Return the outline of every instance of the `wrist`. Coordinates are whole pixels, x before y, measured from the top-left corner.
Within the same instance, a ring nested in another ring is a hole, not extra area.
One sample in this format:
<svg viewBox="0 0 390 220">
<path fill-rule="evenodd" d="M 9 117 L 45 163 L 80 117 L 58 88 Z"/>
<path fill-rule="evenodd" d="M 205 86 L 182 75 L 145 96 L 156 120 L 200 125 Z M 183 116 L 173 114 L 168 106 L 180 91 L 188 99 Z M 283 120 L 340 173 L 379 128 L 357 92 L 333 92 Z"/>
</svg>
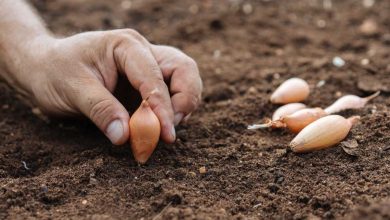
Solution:
<svg viewBox="0 0 390 220">
<path fill-rule="evenodd" d="M 54 37 L 46 33 L 44 33 L 23 40 L 19 39 L 13 42 L 7 42 L 7 44 L 1 45 L 3 48 L 0 52 L 0 56 L 2 59 L 0 63 L 2 71 L 0 74 L 7 82 L 13 88 L 23 95 L 29 97 L 33 93 L 32 88 L 42 76 L 38 76 L 44 73 L 38 70 L 45 61 L 45 55 L 55 42 L 56 40 Z"/>
</svg>

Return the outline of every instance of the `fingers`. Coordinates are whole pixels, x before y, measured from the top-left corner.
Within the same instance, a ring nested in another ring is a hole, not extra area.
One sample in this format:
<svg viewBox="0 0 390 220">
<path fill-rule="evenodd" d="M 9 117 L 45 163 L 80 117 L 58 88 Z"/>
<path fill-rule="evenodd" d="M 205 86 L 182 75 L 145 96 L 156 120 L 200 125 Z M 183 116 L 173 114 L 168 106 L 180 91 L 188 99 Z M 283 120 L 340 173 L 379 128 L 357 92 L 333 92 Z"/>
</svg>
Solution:
<svg viewBox="0 0 390 220">
<path fill-rule="evenodd" d="M 188 115 L 196 109 L 201 100 L 202 87 L 202 82 L 196 62 L 192 59 L 180 51 L 174 48 L 166 46 L 153 46 L 152 50 L 155 55 L 162 70 L 165 79 L 170 79 L 170 89 L 171 97 L 174 113 L 174 124 L 176 125 L 180 123 L 184 118 L 188 119 Z"/>
<path fill-rule="evenodd" d="M 70 96 L 77 108 L 85 115 L 110 139 L 113 144 L 117 145 L 124 144 L 129 139 L 129 128 L 128 123 L 129 119 L 129 115 L 126 109 L 121 104 L 101 83 L 97 78 L 89 78 L 88 79 L 84 79 L 76 85 L 72 85 L 70 91 L 71 95 Z"/>
<path fill-rule="evenodd" d="M 168 143 L 172 143 L 175 141 L 176 137 L 173 121 L 173 117 L 174 119 L 172 104 L 167 86 L 164 81 L 160 68 L 149 48 L 149 44 L 138 41 L 134 41 L 130 38 L 127 42 L 122 42 L 120 46 L 116 47 L 114 51 L 114 55 L 117 62 L 118 68 L 122 70 L 126 75 L 132 86 L 140 92 L 143 99 L 150 97 L 148 101 L 152 109 L 159 119 L 161 126 L 161 138 Z M 159 91 L 150 96 L 151 92 L 156 89 Z"/>
<path fill-rule="evenodd" d="M 172 102 L 175 110 L 174 123 L 176 126 L 181 122 L 182 122 L 184 118 L 188 118 L 187 116 L 194 110 L 197 108 L 199 100 L 197 97 L 186 94 L 182 92 L 179 92 L 172 96 Z"/>
<path fill-rule="evenodd" d="M 171 78 L 170 86 L 172 97 L 172 104 L 176 115 L 182 112 L 186 116 L 196 109 L 199 104 L 201 100 L 202 83 L 201 82 L 196 64 L 190 64 L 179 65 L 173 72 Z M 180 119 L 177 123 L 181 121 Z"/>
</svg>

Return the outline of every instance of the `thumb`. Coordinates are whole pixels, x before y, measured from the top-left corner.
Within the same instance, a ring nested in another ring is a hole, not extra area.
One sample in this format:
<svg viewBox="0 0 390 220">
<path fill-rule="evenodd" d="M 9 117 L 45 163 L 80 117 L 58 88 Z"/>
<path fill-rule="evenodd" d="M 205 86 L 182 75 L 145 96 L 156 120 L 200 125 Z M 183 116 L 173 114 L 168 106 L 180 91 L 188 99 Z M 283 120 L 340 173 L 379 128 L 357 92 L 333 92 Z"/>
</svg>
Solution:
<svg viewBox="0 0 390 220">
<path fill-rule="evenodd" d="M 102 84 L 97 80 L 92 82 L 87 82 L 88 87 L 79 88 L 82 89 L 74 98 L 74 104 L 79 108 L 81 112 L 89 118 L 110 140 L 113 144 L 118 145 L 124 144 L 128 140 L 129 136 L 129 115 L 127 111 L 124 107 Z"/>
</svg>

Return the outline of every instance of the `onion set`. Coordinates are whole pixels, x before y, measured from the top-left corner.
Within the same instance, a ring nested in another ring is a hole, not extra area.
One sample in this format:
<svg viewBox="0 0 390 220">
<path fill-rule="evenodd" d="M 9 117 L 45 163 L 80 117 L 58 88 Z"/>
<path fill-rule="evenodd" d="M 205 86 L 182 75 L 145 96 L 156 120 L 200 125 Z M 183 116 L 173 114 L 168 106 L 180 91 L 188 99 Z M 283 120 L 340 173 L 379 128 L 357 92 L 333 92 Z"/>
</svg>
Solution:
<svg viewBox="0 0 390 220">
<path fill-rule="evenodd" d="M 282 128 L 287 127 L 291 132 L 296 133 L 300 132 L 302 129 L 311 123 L 320 118 L 327 115 L 325 111 L 320 108 L 306 108 L 297 111 L 289 115 L 283 116 L 280 119 L 276 120 L 270 120 L 267 122 L 263 124 L 256 124 L 248 126 L 248 129 L 258 129 L 271 127 L 272 128 Z"/>
<path fill-rule="evenodd" d="M 288 128 L 292 133 L 297 133 L 296 137 L 292 140 L 289 146 L 295 152 L 308 152 L 322 149 L 330 147 L 342 141 L 348 134 L 351 129 L 359 120 L 361 116 L 353 116 L 347 119 L 341 116 L 332 114 L 349 109 L 357 109 L 362 108 L 370 101 L 379 95 L 380 91 L 366 97 L 361 97 L 354 95 L 347 95 L 340 98 L 327 108 L 323 109 L 318 107 L 312 108 L 307 108 L 305 104 L 299 103 L 307 98 L 310 92 L 308 84 L 303 80 L 299 78 L 292 78 L 287 80 L 278 87 L 270 97 L 271 102 L 277 104 L 285 104 L 277 109 L 272 116 L 272 120 L 267 118 L 265 123 L 249 125 L 246 129 L 281 128 Z"/>
<path fill-rule="evenodd" d="M 340 98 L 331 105 L 324 110 L 329 114 L 340 112 L 344 110 L 351 109 L 356 109 L 363 108 L 366 104 L 366 103 L 375 98 L 380 94 L 380 91 L 377 91 L 377 92 L 369 96 L 364 98 L 354 95 L 347 95 Z"/>
<path fill-rule="evenodd" d="M 282 106 L 277 109 L 272 116 L 272 120 L 275 121 L 279 119 L 284 116 L 286 116 L 294 113 L 299 110 L 306 108 L 306 105 L 301 103 L 291 103 Z"/>
<path fill-rule="evenodd" d="M 141 104 L 131 117 L 129 122 L 130 132 L 130 141 L 131 147 L 135 160 L 141 164 L 145 164 L 155 149 L 159 140 L 161 129 L 160 122 L 159 120 L 151 108 L 148 102 L 149 97 L 153 94 L 157 92 L 157 90 L 153 90 L 147 98 L 143 100 Z"/>
<path fill-rule="evenodd" d="M 348 134 L 353 125 L 357 123 L 360 118 L 359 116 L 353 116 L 347 119 L 341 116 L 337 115 L 329 115 L 317 120 L 306 127 L 293 139 L 289 145 L 292 151 L 301 153 L 302 152 L 308 152 L 322 149 L 330 147 L 338 143 L 344 139 Z"/>
<path fill-rule="evenodd" d="M 280 85 L 274 92 L 271 96 L 270 99 L 271 102 L 277 104 L 284 104 L 298 102 L 305 100 L 308 96 L 310 92 L 310 90 L 309 86 L 305 80 L 298 78 L 290 78 Z"/>
</svg>

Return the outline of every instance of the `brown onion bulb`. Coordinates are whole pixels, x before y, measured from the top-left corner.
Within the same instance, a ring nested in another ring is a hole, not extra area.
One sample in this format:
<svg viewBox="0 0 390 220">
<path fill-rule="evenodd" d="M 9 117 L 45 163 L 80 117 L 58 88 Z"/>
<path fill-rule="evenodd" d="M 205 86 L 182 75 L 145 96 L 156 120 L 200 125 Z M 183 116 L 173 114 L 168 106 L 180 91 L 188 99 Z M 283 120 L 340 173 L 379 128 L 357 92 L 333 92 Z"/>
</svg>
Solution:
<svg viewBox="0 0 390 220">
<path fill-rule="evenodd" d="M 357 123 L 360 118 L 359 116 L 354 116 L 347 119 L 341 116 L 337 115 L 330 115 L 319 119 L 306 127 L 292 140 L 289 146 L 295 152 L 308 152 L 322 149 L 330 147 L 338 143 L 344 139 L 348 134 L 352 126 Z"/>
<path fill-rule="evenodd" d="M 293 133 L 297 133 L 301 131 L 304 128 L 311 123 L 322 117 L 327 115 L 325 111 L 323 109 L 319 108 L 306 108 L 308 109 L 303 109 L 296 112 L 290 115 L 282 117 L 280 120 L 285 123 L 289 130 L 293 132 Z"/>
<path fill-rule="evenodd" d="M 369 101 L 373 99 L 379 95 L 380 91 L 377 92 L 367 97 L 362 98 L 355 95 L 347 95 L 340 98 L 335 102 L 331 105 L 324 110 L 329 114 L 337 113 L 338 112 L 349 109 L 356 109 L 363 108 L 366 104 Z"/>
<path fill-rule="evenodd" d="M 305 100 L 308 96 L 310 92 L 310 90 L 309 86 L 305 80 L 298 78 L 290 78 L 284 82 L 276 89 L 272 95 L 271 94 L 270 101 L 273 103 L 280 104 L 284 104 L 298 102 Z"/>
<path fill-rule="evenodd" d="M 147 99 L 143 100 L 140 106 L 134 113 L 131 117 L 129 122 L 130 132 L 130 139 L 131 147 L 134 157 L 136 161 L 142 164 L 146 162 L 149 158 L 155 149 L 159 140 L 161 129 L 160 122 L 148 103 Z"/>
<path fill-rule="evenodd" d="M 266 122 L 268 123 L 262 124 L 257 124 L 248 126 L 248 129 L 257 129 L 270 127 L 273 128 L 282 128 L 287 127 L 291 132 L 296 133 L 300 132 L 302 129 L 311 123 L 322 117 L 328 115 L 325 111 L 320 108 L 306 108 L 308 109 L 303 109 L 299 110 L 294 113 L 293 114 L 281 117 L 279 120 L 271 121 Z"/>
</svg>

